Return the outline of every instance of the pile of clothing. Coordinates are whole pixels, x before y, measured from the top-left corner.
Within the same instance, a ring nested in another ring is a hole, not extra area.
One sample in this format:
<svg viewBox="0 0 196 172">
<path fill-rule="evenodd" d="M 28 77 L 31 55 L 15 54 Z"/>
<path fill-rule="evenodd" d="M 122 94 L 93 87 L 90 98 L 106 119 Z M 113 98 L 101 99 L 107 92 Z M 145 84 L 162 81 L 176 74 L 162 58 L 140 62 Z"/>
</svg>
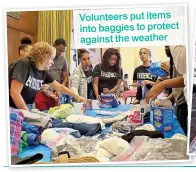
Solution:
<svg viewBox="0 0 196 172">
<path fill-rule="evenodd" d="M 91 157 L 92 162 L 104 162 L 127 161 L 167 160 L 187 159 L 186 152 L 186 137 L 182 135 L 178 134 L 169 139 L 165 139 L 163 133 L 155 130 L 154 126 L 150 124 L 146 124 L 142 126 L 131 124 L 127 121 L 127 117 L 133 112 L 129 109 L 114 116 L 105 118 L 92 117 L 81 115 L 77 115 L 69 114 L 71 109 L 65 112 L 65 106 L 60 106 L 57 108 L 50 109 L 50 114 L 34 109 L 30 112 L 24 110 L 10 109 L 10 122 L 11 126 L 10 135 L 12 157 L 16 159 L 19 153 L 26 147 L 36 146 L 40 144 L 46 145 L 47 147 L 51 149 L 51 162 L 60 162 L 59 157 L 62 153 L 68 153 L 71 159 L 66 160 L 70 162 L 74 159 L 82 162 L 85 158 L 81 160 L 80 157 Z M 102 132 L 108 124 L 112 124 L 106 132 Z M 35 156 L 37 160 L 41 158 L 41 155 Z M 156 156 L 158 152 L 159 157 Z"/>
</svg>

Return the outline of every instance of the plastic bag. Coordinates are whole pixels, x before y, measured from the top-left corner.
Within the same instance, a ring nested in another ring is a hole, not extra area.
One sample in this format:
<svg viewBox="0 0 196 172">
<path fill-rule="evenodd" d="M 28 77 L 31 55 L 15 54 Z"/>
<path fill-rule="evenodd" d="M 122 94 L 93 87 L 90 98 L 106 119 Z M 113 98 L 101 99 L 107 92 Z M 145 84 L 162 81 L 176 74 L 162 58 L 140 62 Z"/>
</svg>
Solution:
<svg viewBox="0 0 196 172">
<path fill-rule="evenodd" d="M 167 72 L 162 68 L 161 67 L 161 63 L 159 62 L 155 63 L 152 63 L 151 67 L 148 69 L 147 70 L 152 74 L 158 77 L 160 76 L 163 77 L 168 76 L 168 72 Z"/>
<path fill-rule="evenodd" d="M 81 156 L 89 156 L 93 155 L 96 151 L 98 147 L 99 140 L 97 139 L 93 139 L 90 137 L 75 138 L 74 137 L 70 135 L 67 135 L 61 139 L 52 149 L 52 157 L 54 161 L 58 156 L 58 152 L 59 153 L 63 151 L 68 151 L 70 153 L 71 157 L 74 156 L 74 157 Z"/>
<path fill-rule="evenodd" d="M 140 136 L 138 137 L 134 137 L 134 138 L 130 144 L 131 144 L 131 149 L 125 152 L 124 152 L 112 159 L 112 161 L 145 161 L 164 160 L 184 160 L 189 158 L 186 154 L 186 148 L 187 142 L 183 140 L 171 139 L 152 139 L 148 137 L 144 136 Z"/>
</svg>

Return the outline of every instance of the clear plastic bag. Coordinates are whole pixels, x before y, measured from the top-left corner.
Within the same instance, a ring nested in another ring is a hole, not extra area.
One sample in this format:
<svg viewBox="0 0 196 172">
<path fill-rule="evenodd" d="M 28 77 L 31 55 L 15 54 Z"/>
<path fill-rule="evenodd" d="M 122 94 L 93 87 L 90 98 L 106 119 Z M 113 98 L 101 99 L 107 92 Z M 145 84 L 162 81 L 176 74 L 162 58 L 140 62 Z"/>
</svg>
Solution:
<svg viewBox="0 0 196 172">
<path fill-rule="evenodd" d="M 193 141 L 191 143 L 189 147 L 189 153 L 196 153 L 196 136 Z"/>
<path fill-rule="evenodd" d="M 52 148 L 52 159 L 55 160 L 58 156 L 59 153 L 63 151 L 67 151 L 69 152 L 71 157 L 86 156 L 88 155 L 89 156 L 94 154 L 98 148 L 99 140 L 97 139 L 93 139 L 89 137 L 75 138 L 74 137 L 70 135 L 67 135 L 59 141 L 56 145 L 56 146 Z"/>
<path fill-rule="evenodd" d="M 184 160 L 189 158 L 186 154 L 186 148 L 187 142 L 183 140 L 167 139 L 152 139 L 148 137 L 144 136 L 140 136 L 138 137 L 134 137 L 134 138 L 131 143 L 131 147 L 129 151 L 124 152 L 117 156 L 112 159 L 112 161 L 116 162 L 117 161 L 146 161 L 165 160 Z"/>
</svg>

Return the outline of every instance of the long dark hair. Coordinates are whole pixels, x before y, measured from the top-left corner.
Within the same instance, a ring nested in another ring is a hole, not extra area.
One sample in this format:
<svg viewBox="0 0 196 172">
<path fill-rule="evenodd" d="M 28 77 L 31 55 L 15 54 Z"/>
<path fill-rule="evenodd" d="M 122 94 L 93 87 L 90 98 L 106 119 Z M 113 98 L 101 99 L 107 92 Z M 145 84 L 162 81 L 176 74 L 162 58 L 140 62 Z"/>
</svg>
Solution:
<svg viewBox="0 0 196 172">
<path fill-rule="evenodd" d="M 103 57 L 101 65 L 101 69 L 106 72 L 108 71 L 108 68 L 111 68 L 109 64 L 109 59 L 112 55 L 116 55 L 117 56 L 117 60 L 116 65 L 113 66 L 114 70 L 114 72 L 119 72 L 121 69 L 121 56 L 118 50 L 113 48 L 108 48 L 110 49 L 107 49 L 103 55 Z"/>
<path fill-rule="evenodd" d="M 173 78 L 173 74 L 174 64 L 173 59 L 169 46 L 165 46 L 165 52 L 168 58 L 169 56 L 170 60 L 170 78 Z M 172 88 L 170 88 L 169 91 L 169 96 L 172 92 Z"/>
<path fill-rule="evenodd" d="M 170 60 L 170 78 L 173 78 L 173 72 L 174 64 L 173 59 L 169 46 L 165 46 L 165 52 L 168 58 L 169 56 Z"/>
</svg>

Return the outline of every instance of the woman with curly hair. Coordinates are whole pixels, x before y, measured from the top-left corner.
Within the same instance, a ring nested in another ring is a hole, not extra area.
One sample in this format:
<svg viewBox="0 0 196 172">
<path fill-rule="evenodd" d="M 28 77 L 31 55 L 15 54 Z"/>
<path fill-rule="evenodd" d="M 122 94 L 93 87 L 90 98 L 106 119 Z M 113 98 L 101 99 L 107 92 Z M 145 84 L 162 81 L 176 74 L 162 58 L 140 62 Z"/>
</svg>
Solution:
<svg viewBox="0 0 196 172">
<path fill-rule="evenodd" d="M 41 89 L 43 84 L 49 84 L 50 87 L 62 93 L 67 94 L 74 97 L 78 101 L 84 101 L 84 98 L 77 95 L 71 90 L 68 88 L 60 84 L 52 78 L 48 71 L 53 63 L 53 60 L 55 56 L 56 52 L 55 48 L 45 42 L 39 42 L 35 44 L 34 44 L 30 52 L 30 57 L 24 58 L 18 60 L 9 67 L 9 99 L 10 107 L 21 109 L 28 110 L 27 104 L 33 104 L 35 99 L 36 93 Z"/>
<path fill-rule="evenodd" d="M 113 48 L 110 48 L 105 51 L 101 64 L 96 65 L 94 69 L 94 79 L 93 86 L 96 98 L 99 99 L 99 95 L 102 93 L 107 94 L 112 94 L 117 92 L 120 86 L 122 79 L 122 74 L 123 76 L 121 65 L 121 58 L 120 54 L 118 50 Z"/>
</svg>

